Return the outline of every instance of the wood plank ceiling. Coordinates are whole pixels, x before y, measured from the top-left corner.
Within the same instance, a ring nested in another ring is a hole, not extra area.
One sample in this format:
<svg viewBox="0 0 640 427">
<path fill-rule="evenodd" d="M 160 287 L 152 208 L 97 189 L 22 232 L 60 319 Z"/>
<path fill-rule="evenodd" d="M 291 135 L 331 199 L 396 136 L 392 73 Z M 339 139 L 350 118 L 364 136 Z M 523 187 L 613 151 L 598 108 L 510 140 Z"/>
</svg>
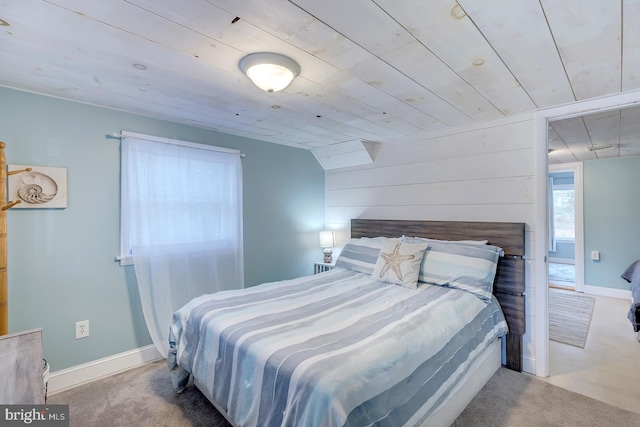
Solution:
<svg viewBox="0 0 640 427">
<path fill-rule="evenodd" d="M 409 0 L 181 0 L 0 0 L 0 85 L 98 105 L 271 142 L 311 149 L 357 140 L 382 143 L 446 128 L 640 88 L 640 30 L 640 3 L 636 0 Z M 550 135 L 551 163 L 640 154 L 640 111 L 631 109 L 553 123 Z M 237 67 L 241 57 L 262 50 L 287 55 L 300 64 L 301 73 L 283 92 L 269 93 L 257 89 Z M 612 150 L 587 151 L 587 146 L 616 145 Z"/>
</svg>

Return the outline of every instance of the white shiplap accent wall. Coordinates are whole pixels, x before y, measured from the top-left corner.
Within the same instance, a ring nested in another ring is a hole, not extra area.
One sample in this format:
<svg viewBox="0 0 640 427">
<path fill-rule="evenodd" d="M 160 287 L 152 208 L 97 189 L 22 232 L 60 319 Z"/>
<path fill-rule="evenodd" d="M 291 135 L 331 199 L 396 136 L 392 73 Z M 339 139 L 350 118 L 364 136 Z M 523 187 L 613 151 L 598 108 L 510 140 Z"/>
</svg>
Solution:
<svg viewBox="0 0 640 427">
<path fill-rule="evenodd" d="M 533 113 L 427 135 L 423 137 L 376 145 L 373 164 L 326 171 L 326 227 L 337 231 L 337 244 L 342 244 L 349 236 L 349 226 L 351 218 L 526 222 L 527 292 L 527 333 L 524 339 L 524 369 L 535 374 L 534 313 L 533 246 L 535 235 L 535 119 Z"/>
</svg>

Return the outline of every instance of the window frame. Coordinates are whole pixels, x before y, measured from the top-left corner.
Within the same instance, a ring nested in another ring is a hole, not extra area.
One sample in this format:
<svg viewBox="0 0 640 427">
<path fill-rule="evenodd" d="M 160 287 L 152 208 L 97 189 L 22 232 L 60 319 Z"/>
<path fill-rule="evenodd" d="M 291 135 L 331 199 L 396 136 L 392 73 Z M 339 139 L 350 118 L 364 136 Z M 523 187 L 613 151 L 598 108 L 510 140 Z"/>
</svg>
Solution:
<svg viewBox="0 0 640 427">
<path fill-rule="evenodd" d="M 554 232 L 555 236 L 554 239 L 559 242 L 575 242 L 576 238 L 575 237 L 576 232 L 575 229 L 575 219 L 576 211 L 575 207 L 576 193 L 575 184 L 566 183 L 562 184 L 553 184 L 551 189 L 552 193 L 551 197 L 554 201 L 554 194 L 555 190 L 572 190 L 574 194 L 574 204 L 573 208 L 574 212 L 574 238 L 566 237 L 559 237 Z M 551 226 L 555 228 L 555 218 L 553 218 L 554 222 Z M 554 205 L 554 216 L 556 210 Z"/>
<path fill-rule="evenodd" d="M 128 212 L 124 212 L 127 206 L 123 202 L 123 196 L 124 192 L 122 190 L 125 184 L 126 175 L 124 170 L 123 153 L 121 149 L 120 164 L 120 241 L 120 253 L 115 259 L 122 266 L 133 265 L 133 257 L 131 253 L 128 222 Z M 232 154 L 236 154 L 241 157 L 244 157 L 239 150 L 205 144 L 167 138 L 125 131 L 119 135 L 121 142 L 123 138 L 128 137 L 143 139 L 154 142 L 170 144 L 184 147 L 221 152 Z"/>
</svg>

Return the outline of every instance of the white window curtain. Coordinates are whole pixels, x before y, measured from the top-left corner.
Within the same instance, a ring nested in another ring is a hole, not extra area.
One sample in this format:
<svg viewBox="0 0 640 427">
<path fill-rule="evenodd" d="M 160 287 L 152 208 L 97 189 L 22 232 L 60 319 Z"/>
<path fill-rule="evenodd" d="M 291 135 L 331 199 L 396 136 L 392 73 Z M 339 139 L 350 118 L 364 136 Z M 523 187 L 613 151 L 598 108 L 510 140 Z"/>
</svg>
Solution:
<svg viewBox="0 0 640 427">
<path fill-rule="evenodd" d="M 227 289 L 244 288 L 242 232 L 242 171 L 239 152 L 202 145 L 162 139 L 123 132 L 122 145 L 122 197 L 123 211 L 122 226 L 126 227 L 145 320 L 155 346 L 163 356 L 167 356 L 170 321 L 174 312 L 194 297 Z"/>
</svg>

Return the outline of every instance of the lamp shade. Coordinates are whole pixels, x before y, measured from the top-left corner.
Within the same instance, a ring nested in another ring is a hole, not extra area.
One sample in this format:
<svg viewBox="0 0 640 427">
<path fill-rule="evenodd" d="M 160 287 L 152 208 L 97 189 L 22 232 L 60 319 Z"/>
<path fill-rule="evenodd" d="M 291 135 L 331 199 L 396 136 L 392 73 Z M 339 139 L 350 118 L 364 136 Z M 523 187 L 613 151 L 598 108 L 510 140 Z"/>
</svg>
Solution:
<svg viewBox="0 0 640 427">
<path fill-rule="evenodd" d="M 334 247 L 334 236 L 333 231 L 322 231 L 319 233 L 320 237 L 320 247 L 325 248 L 330 248 Z"/>
<path fill-rule="evenodd" d="M 282 90 L 287 87 L 300 71 L 299 65 L 292 59 L 280 54 L 265 52 L 250 54 L 242 58 L 239 65 L 241 70 L 248 76 L 257 87 L 268 92 L 276 92 Z"/>
</svg>

